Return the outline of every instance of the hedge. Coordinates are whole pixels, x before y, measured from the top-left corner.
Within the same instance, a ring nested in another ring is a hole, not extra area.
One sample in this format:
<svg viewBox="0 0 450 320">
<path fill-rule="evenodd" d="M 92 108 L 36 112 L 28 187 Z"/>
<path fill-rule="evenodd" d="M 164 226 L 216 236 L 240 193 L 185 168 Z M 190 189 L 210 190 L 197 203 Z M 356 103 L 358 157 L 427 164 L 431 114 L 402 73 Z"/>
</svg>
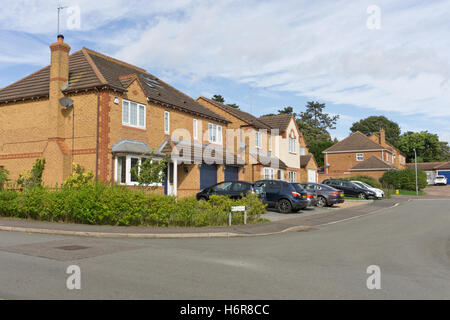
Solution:
<svg viewBox="0 0 450 320">
<path fill-rule="evenodd" d="M 261 221 L 260 216 L 265 210 L 265 206 L 260 202 L 255 194 L 250 194 L 239 200 L 232 200 L 227 197 L 219 196 L 212 196 L 210 201 L 198 201 L 193 197 L 178 200 L 173 197 L 153 194 L 118 186 L 110 186 L 98 183 L 76 187 L 64 187 L 59 190 L 52 191 L 41 187 L 27 188 L 20 192 L 5 190 L 0 190 L 0 216 L 33 219 L 45 221 L 102 225 L 119 225 L 123 226 L 140 225 L 165 227 L 172 226 L 181 226 L 185 227 L 198 226 L 223 226 L 228 224 L 228 214 L 232 206 L 247 206 L 248 223 L 253 223 Z M 243 214 L 234 214 L 232 224 L 243 224 Z"/>
<path fill-rule="evenodd" d="M 416 190 L 416 177 L 414 169 L 406 169 L 404 170 L 390 170 L 384 173 L 382 180 L 383 184 L 387 187 L 395 189 L 412 190 Z M 424 189 L 427 185 L 427 177 L 425 172 L 421 170 L 418 170 L 418 186 L 419 190 Z"/>
</svg>

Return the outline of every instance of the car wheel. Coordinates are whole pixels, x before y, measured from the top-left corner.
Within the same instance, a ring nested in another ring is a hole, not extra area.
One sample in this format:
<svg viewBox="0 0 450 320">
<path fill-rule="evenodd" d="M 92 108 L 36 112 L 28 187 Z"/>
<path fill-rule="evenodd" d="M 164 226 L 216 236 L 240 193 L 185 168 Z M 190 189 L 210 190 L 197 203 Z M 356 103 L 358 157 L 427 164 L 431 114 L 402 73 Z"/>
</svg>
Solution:
<svg viewBox="0 0 450 320">
<path fill-rule="evenodd" d="M 358 198 L 362 199 L 366 199 L 366 195 L 364 193 L 360 193 L 358 196 Z"/>
<path fill-rule="evenodd" d="M 283 199 L 278 202 L 278 208 L 281 213 L 288 213 L 292 212 L 292 206 L 289 200 L 285 199 Z"/>
<path fill-rule="evenodd" d="M 207 198 L 203 196 L 199 197 L 198 201 L 207 201 Z"/>
<path fill-rule="evenodd" d="M 320 195 L 317 199 L 317 207 L 322 207 L 320 208 L 327 206 L 327 202 L 325 198 L 321 196 Z"/>
</svg>

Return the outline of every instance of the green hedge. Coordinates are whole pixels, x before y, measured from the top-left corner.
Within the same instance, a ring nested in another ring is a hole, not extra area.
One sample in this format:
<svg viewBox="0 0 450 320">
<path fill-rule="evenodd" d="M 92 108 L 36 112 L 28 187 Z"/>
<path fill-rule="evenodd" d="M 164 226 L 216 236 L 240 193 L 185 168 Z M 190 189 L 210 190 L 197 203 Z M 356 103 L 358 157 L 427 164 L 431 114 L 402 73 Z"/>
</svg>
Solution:
<svg viewBox="0 0 450 320">
<path fill-rule="evenodd" d="M 406 169 L 404 170 L 390 170 L 385 173 L 382 178 L 383 185 L 389 188 L 397 189 L 410 190 L 416 190 L 416 177 L 414 169 Z M 427 177 L 425 171 L 418 170 L 418 184 L 419 190 L 424 189 L 427 185 Z"/>
<path fill-rule="evenodd" d="M 158 226 L 162 227 L 173 226 L 223 226 L 228 224 L 228 213 L 232 206 L 243 205 L 247 207 L 248 223 L 254 223 L 260 221 L 260 216 L 265 210 L 265 206 L 260 202 L 255 194 L 250 194 L 240 200 L 232 200 L 227 197 L 212 196 L 209 202 L 198 201 L 193 197 L 177 200 L 173 197 L 152 194 L 119 186 L 109 186 L 101 184 L 93 184 L 75 188 L 65 187 L 59 190 L 53 191 L 40 187 L 26 189 L 22 192 L 4 190 L 0 191 L 0 215 L 8 217 L 27 218 L 45 221 L 105 225 L 120 225 L 124 226 L 139 225 Z M 243 224 L 243 214 L 234 214 L 232 224 Z"/>
<path fill-rule="evenodd" d="M 353 177 L 345 178 L 345 180 L 354 181 L 360 181 L 365 183 L 375 188 L 381 188 L 382 186 L 380 182 L 374 178 L 369 176 L 351 176 Z"/>
</svg>

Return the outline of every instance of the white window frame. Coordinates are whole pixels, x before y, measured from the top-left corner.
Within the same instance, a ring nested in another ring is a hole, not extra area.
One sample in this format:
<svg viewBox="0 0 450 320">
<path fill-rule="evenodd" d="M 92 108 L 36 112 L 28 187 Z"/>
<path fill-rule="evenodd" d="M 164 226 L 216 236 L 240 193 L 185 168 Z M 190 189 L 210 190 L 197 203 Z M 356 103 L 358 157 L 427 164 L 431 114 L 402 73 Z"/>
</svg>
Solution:
<svg viewBox="0 0 450 320">
<path fill-rule="evenodd" d="M 164 111 L 164 133 L 166 134 L 170 134 L 170 112 L 166 111 Z"/>
<path fill-rule="evenodd" d="M 130 154 L 123 154 L 121 155 L 116 155 L 114 159 L 115 168 L 114 173 L 114 181 L 120 185 L 135 186 L 140 185 L 138 184 L 140 183 L 131 181 L 131 158 L 138 159 L 138 161 L 137 165 L 140 166 L 142 162 L 142 159 L 148 159 L 148 157 Z M 125 183 L 119 181 L 118 164 L 118 160 L 121 156 L 126 158 L 125 162 L 126 164 L 125 171 L 126 169 L 125 179 Z M 154 183 L 147 186 L 154 186 L 161 187 L 164 185 L 161 183 Z"/>
<path fill-rule="evenodd" d="M 143 104 L 138 103 L 133 101 L 123 99 L 122 104 L 122 125 L 146 130 L 146 106 Z M 131 124 L 131 106 L 132 104 L 136 104 L 136 125 Z M 128 119 L 124 119 L 124 112 L 126 103 L 128 105 L 127 109 L 128 115 L 127 113 Z M 140 110 L 142 106 L 144 110 L 143 115 L 143 119 L 141 118 L 140 111 Z M 143 122 L 143 125 L 140 125 L 141 122 Z"/>
<path fill-rule="evenodd" d="M 261 133 L 258 131 L 256 131 L 255 134 L 255 146 L 257 149 L 261 149 L 262 148 L 261 143 Z"/>
<path fill-rule="evenodd" d="M 306 154 L 306 148 L 305 147 L 301 147 L 300 145 L 300 154 L 301 156 L 305 156 Z"/>
<path fill-rule="evenodd" d="M 221 145 L 222 143 L 222 126 L 216 124 L 210 123 L 208 125 L 208 138 L 210 143 L 219 144 Z"/>
<path fill-rule="evenodd" d="M 297 182 L 297 172 L 295 171 L 289 171 L 289 182 L 293 183 Z"/>
<path fill-rule="evenodd" d="M 267 180 L 273 180 L 274 178 L 274 169 L 272 168 L 264 168 L 264 179 Z"/>
<path fill-rule="evenodd" d="M 271 133 L 268 137 L 268 151 L 270 151 L 271 153 L 272 149 L 272 136 Z"/>
<path fill-rule="evenodd" d="M 358 162 L 364 161 L 364 153 L 357 153 L 356 156 L 356 161 L 360 161 Z"/>
<path fill-rule="evenodd" d="M 193 119 L 193 139 L 196 140 L 198 139 L 198 121 L 197 119 Z"/>
<path fill-rule="evenodd" d="M 288 141 L 289 145 L 289 153 L 296 154 L 296 139 L 291 137 L 290 136 Z"/>
</svg>

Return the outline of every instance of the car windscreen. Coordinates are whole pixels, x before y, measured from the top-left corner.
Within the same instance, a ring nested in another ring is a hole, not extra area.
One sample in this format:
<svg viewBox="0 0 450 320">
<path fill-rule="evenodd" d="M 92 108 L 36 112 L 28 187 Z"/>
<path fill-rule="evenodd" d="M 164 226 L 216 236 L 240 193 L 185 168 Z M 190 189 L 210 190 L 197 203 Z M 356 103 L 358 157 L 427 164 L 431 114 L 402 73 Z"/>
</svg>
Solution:
<svg viewBox="0 0 450 320">
<path fill-rule="evenodd" d="M 359 187 L 364 189 L 368 189 L 368 187 L 363 184 L 362 183 L 353 181 L 352 183 Z"/>
<path fill-rule="evenodd" d="M 337 191 L 339 190 L 328 185 L 322 184 L 318 184 L 318 186 L 319 186 L 323 189 L 321 190 L 332 191 Z"/>
<path fill-rule="evenodd" d="M 305 192 L 305 191 L 301 185 L 296 183 L 293 183 L 292 185 L 297 192 Z"/>
</svg>

